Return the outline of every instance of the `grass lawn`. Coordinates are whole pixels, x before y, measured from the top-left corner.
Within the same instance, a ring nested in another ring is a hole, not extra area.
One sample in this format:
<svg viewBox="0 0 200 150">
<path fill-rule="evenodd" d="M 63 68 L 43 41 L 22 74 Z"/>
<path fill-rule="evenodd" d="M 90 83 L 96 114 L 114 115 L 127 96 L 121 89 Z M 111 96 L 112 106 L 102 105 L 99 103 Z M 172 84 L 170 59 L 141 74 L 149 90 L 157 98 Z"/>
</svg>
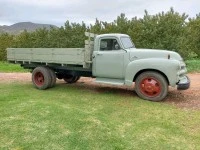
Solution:
<svg viewBox="0 0 200 150">
<path fill-rule="evenodd" d="M 190 110 L 177 108 L 162 102 L 158 103 L 141 100 L 138 97 L 119 94 L 117 91 L 108 89 L 104 91 L 92 90 L 81 86 L 62 84 L 57 84 L 55 88 L 50 89 L 43 91 L 33 88 L 32 83 L 0 83 L 0 149 L 12 149 L 16 150 L 27 149 L 57 149 L 55 150 L 64 149 L 95 149 L 93 150 L 103 149 L 107 150 L 114 149 L 155 149 L 159 150 L 168 149 L 183 149 L 187 150 L 200 149 L 200 110 Z"/>
<path fill-rule="evenodd" d="M 200 74 L 200 59 L 195 59 L 197 60 L 188 60 L 184 62 L 186 63 L 188 72 L 199 72 Z"/>
<path fill-rule="evenodd" d="M 0 61 L 0 72 L 28 72 L 28 71 L 24 69 L 19 65 L 21 64 L 14 64 L 6 62 L 4 62 Z"/>
</svg>

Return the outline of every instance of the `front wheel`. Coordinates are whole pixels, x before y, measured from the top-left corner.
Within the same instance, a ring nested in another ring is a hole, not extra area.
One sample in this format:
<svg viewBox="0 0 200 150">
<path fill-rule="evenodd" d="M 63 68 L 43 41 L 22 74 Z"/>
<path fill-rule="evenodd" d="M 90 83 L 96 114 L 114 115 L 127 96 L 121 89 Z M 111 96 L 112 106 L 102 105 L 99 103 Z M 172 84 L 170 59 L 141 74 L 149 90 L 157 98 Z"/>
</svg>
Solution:
<svg viewBox="0 0 200 150">
<path fill-rule="evenodd" d="M 151 71 L 141 73 L 136 79 L 135 84 L 135 90 L 139 97 L 141 97 L 143 99 L 153 101 L 160 101 L 164 99 L 167 95 L 168 91 L 168 84 L 164 76 L 159 73 Z"/>
</svg>

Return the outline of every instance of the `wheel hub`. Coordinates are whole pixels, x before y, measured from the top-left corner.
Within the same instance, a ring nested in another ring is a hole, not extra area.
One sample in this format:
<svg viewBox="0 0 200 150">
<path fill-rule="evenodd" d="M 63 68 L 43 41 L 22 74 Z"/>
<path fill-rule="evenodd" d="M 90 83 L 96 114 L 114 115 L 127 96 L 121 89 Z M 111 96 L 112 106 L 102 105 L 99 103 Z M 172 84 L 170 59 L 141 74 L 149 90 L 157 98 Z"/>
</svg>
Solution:
<svg viewBox="0 0 200 150">
<path fill-rule="evenodd" d="M 152 78 L 145 78 L 145 80 L 144 78 L 140 84 L 140 87 L 143 94 L 145 94 L 145 95 L 150 97 L 154 97 L 160 94 L 161 90 L 161 86 L 160 84 L 156 79 Z"/>
<path fill-rule="evenodd" d="M 35 82 L 38 86 L 42 86 L 44 83 L 44 77 L 42 73 L 41 72 L 37 72 L 35 75 L 34 80 L 35 78 Z"/>
</svg>

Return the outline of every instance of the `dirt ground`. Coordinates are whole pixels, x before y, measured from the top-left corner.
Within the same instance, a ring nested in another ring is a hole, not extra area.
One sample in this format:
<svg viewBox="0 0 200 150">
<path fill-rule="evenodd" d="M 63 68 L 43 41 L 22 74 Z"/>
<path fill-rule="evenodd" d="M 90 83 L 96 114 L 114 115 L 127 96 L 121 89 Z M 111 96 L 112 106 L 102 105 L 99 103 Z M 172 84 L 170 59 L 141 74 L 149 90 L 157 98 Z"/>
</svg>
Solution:
<svg viewBox="0 0 200 150">
<path fill-rule="evenodd" d="M 177 89 L 175 88 L 169 88 L 169 92 L 167 97 L 166 98 L 163 102 L 164 103 L 172 104 L 173 105 L 180 108 L 193 109 L 200 109 L 200 73 L 195 73 L 191 74 L 188 74 L 189 77 L 191 81 L 191 85 L 190 89 L 182 91 L 175 90 Z M 93 92 L 105 92 L 110 91 L 125 96 L 137 96 L 135 92 L 134 91 L 134 84 L 132 87 L 122 86 L 115 86 L 100 84 L 96 84 L 92 78 L 88 78 L 82 77 L 78 82 L 73 85 L 78 87 L 76 88 L 86 88 L 92 91 Z M 7 82 L 11 83 L 14 82 L 31 82 L 31 74 L 29 73 L 0 73 L 0 83 Z M 61 80 L 57 80 L 57 84 L 66 84 Z"/>
</svg>

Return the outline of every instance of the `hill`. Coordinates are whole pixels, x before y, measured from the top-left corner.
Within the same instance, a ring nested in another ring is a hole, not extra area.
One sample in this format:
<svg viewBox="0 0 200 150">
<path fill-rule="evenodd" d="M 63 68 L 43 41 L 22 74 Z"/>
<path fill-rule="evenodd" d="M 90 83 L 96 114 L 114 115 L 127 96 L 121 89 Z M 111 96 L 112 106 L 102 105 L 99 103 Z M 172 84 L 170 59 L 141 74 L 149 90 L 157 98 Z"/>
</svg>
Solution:
<svg viewBox="0 0 200 150">
<path fill-rule="evenodd" d="M 18 34 L 24 31 L 25 30 L 29 31 L 27 32 L 32 32 L 38 29 L 43 28 L 50 29 L 50 27 L 53 27 L 58 28 L 54 25 L 44 24 L 40 24 L 29 22 L 20 22 L 9 26 L 3 25 L 5 26 L 0 26 L 0 33 L 4 33 L 6 32 L 12 34 Z"/>
</svg>

